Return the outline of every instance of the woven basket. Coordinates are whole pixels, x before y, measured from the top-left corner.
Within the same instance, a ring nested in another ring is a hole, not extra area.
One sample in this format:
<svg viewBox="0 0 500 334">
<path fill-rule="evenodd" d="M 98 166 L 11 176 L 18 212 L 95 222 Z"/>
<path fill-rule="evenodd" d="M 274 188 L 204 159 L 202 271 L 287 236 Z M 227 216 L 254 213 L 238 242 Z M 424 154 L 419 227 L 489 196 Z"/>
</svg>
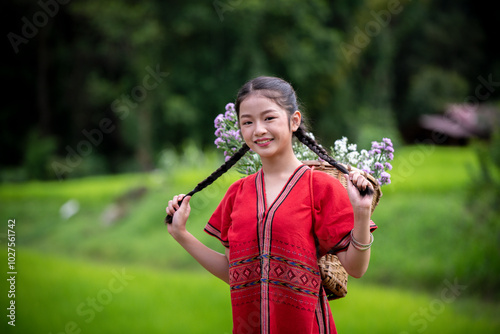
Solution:
<svg viewBox="0 0 500 334">
<path fill-rule="evenodd" d="M 326 162 L 322 161 L 303 161 L 302 163 L 310 167 L 314 167 L 314 171 L 323 171 L 339 180 L 344 187 L 347 188 L 347 181 L 339 170 L 334 167 Z M 373 213 L 380 200 L 382 193 L 380 186 L 377 180 L 370 174 L 349 165 L 341 164 L 343 166 L 349 171 L 353 170 L 358 171 L 372 183 L 374 190 L 374 194 L 371 207 L 371 213 Z"/>
<path fill-rule="evenodd" d="M 337 256 L 333 254 L 327 254 L 318 260 L 318 265 L 321 274 L 323 287 L 328 298 L 328 300 L 332 300 L 344 297 L 347 293 L 347 287 L 348 275 Z M 322 171 L 338 179 L 345 188 L 347 187 L 347 181 L 339 170 L 325 162 L 315 161 L 303 161 L 304 164 L 310 167 L 314 167 L 314 171 Z M 372 214 L 379 202 L 382 193 L 378 181 L 371 175 L 353 167 L 344 165 L 348 171 L 358 170 L 373 184 L 374 192 L 371 209 Z"/>
<path fill-rule="evenodd" d="M 329 301 L 332 300 L 344 297 L 347 293 L 347 287 L 348 275 L 337 256 L 333 254 L 327 254 L 320 258 L 318 264 L 320 271 L 322 279 L 322 283 Z"/>
</svg>

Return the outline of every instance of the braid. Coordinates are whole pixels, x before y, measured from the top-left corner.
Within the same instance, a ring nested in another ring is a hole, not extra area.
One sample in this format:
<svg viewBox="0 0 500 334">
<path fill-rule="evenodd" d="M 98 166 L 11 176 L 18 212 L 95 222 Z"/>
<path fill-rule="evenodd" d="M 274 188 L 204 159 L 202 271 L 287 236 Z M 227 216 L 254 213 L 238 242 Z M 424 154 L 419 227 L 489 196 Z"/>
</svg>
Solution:
<svg viewBox="0 0 500 334">
<path fill-rule="evenodd" d="M 192 191 L 187 194 L 187 196 L 191 196 L 207 187 L 226 172 L 242 158 L 249 149 L 249 148 L 245 142 L 240 149 L 215 171 L 209 176 L 204 180 L 199 183 Z"/>
<path fill-rule="evenodd" d="M 298 140 L 305 145 L 315 153 L 322 159 L 326 161 L 331 165 L 338 169 L 341 173 L 347 174 L 349 173 L 345 167 L 340 164 L 328 155 L 327 151 L 317 143 L 314 139 L 307 135 L 302 126 L 300 126 L 294 133 Z"/>
<path fill-rule="evenodd" d="M 324 160 L 344 174 L 349 174 L 348 170 L 334 159 L 328 155 L 327 151 L 317 143 L 314 139 L 307 135 L 302 125 L 294 132 L 294 134 L 298 140 L 305 145 L 315 153 L 322 159 Z M 363 190 L 359 190 L 361 196 L 369 195 L 373 194 L 373 190 L 368 187 Z"/>
<path fill-rule="evenodd" d="M 226 172 L 242 158 L 246 153 L 249 149 L 248 145 L 245 142 L 240 149 L 215 171 L 204 180 L 197 184 L 195 188 L 189 192 L 186 196 L 192 196 L 196 193 L 202 190 L 213 183 L 216 180 Z M 172 216 L 167 215 L 165 219 L 165 223 L 172 223 Z M 183 200 L 179 201 L 179 205 L 183 202 L 181 201 Z"/>
</svg>

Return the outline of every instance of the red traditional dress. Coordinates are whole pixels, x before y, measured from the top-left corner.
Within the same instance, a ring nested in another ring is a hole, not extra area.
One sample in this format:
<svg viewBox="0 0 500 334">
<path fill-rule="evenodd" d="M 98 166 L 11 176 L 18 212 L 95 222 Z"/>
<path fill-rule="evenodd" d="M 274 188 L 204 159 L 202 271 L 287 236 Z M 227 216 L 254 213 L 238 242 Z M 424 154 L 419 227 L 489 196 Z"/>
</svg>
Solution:
<svg viewBox="0 0 500 334">
<path fill-rule="evenodd" d="M 308 167 L 304 165 L 297 168 L 273 203 L 267 207 L 263 170 L 233 183 L 206 225 L 205 231 L 219 239 L 225 247 L 229 247 L 229 273 L 234 333 L 259 333 L 266 334 L 287 333 L 337 333 L 326 295 L 322 287 L 317 259 L 330 251 L 335 252 L 346 250 L 350 241 L 350 232 L 353 227 L 353 210 L 346 191 L 339 181 L 324 172 L 314 172 Z M 371 230 L 377 227 L 372 223 Z"/>
</svg>

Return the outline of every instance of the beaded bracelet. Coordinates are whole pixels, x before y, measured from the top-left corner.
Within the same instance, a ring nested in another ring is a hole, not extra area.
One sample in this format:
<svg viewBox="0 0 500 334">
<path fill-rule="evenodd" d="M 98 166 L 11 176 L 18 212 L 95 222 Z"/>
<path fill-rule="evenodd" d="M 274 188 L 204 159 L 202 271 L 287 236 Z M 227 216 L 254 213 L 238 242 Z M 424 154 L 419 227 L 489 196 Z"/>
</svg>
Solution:
<svg viewBox="0 0 500 334">
<path fill-rule="evenodd" d="M 352 244 L 354 248 L 361 251 L 365 251 L 371 248 L 372 243 L 373 245 L 374 238 L 372 233 L 370 231 L 370 242 L 367 244 L 363 244 L 359 242 L 354 238 L 353 232 L 351 229 L 351 238 Z"/>
</svg>

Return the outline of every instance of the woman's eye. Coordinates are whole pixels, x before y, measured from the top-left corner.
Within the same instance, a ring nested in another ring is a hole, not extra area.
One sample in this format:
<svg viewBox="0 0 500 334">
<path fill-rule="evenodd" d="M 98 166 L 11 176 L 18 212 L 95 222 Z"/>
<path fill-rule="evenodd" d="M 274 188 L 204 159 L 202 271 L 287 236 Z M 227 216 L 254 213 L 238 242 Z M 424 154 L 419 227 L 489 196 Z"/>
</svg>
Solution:
<svg viewBox="0 0 500 334">
<path fill-rule="evenodd" d="M 247 122 L 243 122 L 242 125 L 248 125 L 252 123 L 249 121 L 245 121 Z"/>
<path fill-rule="evenodd" d="M 265 119 L 266 121 L 275 119 L 277 117 L 268 117 Z"/>
</svg>

